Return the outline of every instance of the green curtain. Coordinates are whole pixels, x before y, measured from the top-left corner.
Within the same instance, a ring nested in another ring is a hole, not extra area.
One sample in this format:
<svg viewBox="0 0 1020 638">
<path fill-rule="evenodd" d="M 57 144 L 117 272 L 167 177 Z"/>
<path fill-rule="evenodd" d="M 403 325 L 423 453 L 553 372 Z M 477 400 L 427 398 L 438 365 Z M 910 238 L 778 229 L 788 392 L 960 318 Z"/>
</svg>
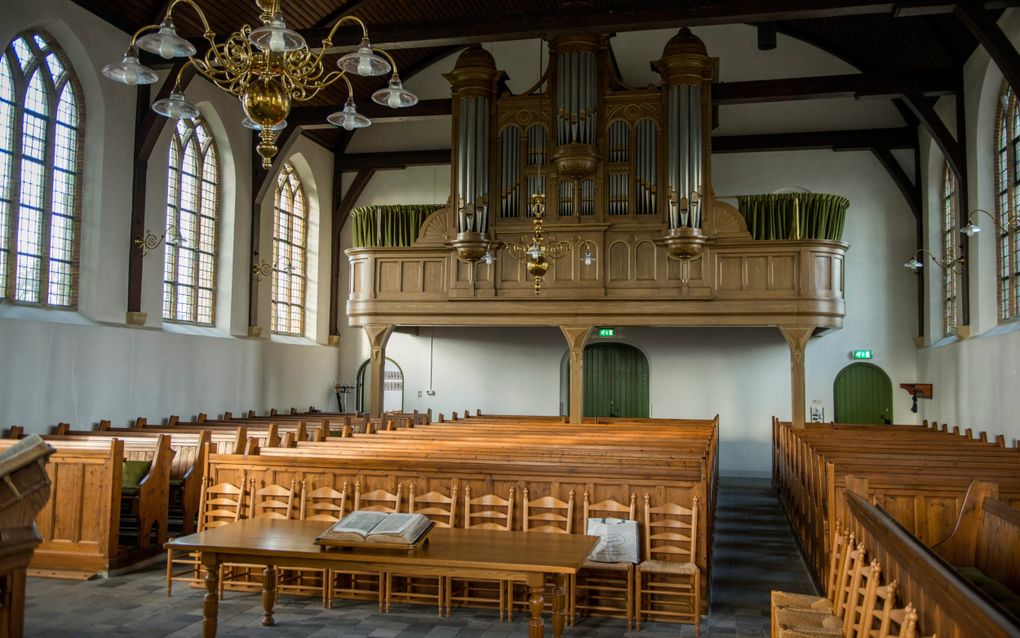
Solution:
<svg viewBox="0 0 1020 638">
<path fill-rule="evenodd" d="M 436 204 L 418 204 L 416 205 L 392 205 L 359 207 L 351 211 L 351 219 L 353 226 L 353 247 L 359 248 L 372 247 L 409 247 L 418 239 L 421 226 L 429 215 L 444 206 Z"/>
<path fill-rule="evenodd" d="M 800 237 L 804 239 L 841 240 L 845 222 L 845 214 L 850 202 L 846 197 L 831 194 L 813 193 L 786 193 L 780 194 L 746 195 L 738 197 L 739 209 L 745 219 L 752 237 L 757 240 L 773 240 L 790 239 L 794 229 L 793 215 L 795 199 L 799 201 L 799 215 Z"/>
</svg>

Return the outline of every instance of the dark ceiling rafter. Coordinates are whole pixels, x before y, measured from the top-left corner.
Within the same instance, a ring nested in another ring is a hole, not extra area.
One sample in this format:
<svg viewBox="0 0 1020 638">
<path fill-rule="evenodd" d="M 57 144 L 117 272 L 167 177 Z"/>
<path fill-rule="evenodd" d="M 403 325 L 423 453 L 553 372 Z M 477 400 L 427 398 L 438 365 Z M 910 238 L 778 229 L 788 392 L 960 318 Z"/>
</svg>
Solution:
<svg viewBox="0 0 1020 638">
<path fill-rule="evenodd" d="M 348 0 L 340 6 L 322 18 L 314 25 L 313 29 L 323 29 L 331 27 L 338 20 L 353 13 L 362 5 L 366 4 L 369 0 Z"/>
<path fill-rule="evenodd" d="M 334 164 L 338 171 L 345 171 L 362 170 L 368 168 L 376 170 L 386 170 L 401 169 L 413 166 L 447 164 L 451 163 L 451 149 L 431 149 L 429 150 L 395 151 L 360 153 L 349 153 L 335 157 Z"/>
<path fill-rule="evenodd" d="M 712 96 L 714 103 L 720 105 L 745 104 L 802 99 L 842 98 L 891 98 L 900 97 L 909 92 L 927 96 L 938 96 L 955 94 L 962 91 L 962 78 L 956 69 L 905 73 L 867 74 L 869 73 L 720 83 L 713 85 Z"/>
<path fill-rule="evenodd" d="M 968 29 L 990 56 L 1013 89 L 1014 94 L 1020 94 L 1020 54 L 995 21 L 984 11 L 970 2 L 963 2 L 956 6 L 955 14 L 963 25 Z"/>
<path fill-rule="evenodd" d="M 909 0 L 898 2 L 878 2 L 873 0 L 746 0 L 727 2 L 704 0 L 680 3 L 664 3 L 658 0 L 627 3 L 627 7 L 600 7 L 581 12 L 571 7 L 525 13 L 521 12 L 468 17 L 456 23 L 445 20 L 371 24 L 370 29 L 373 44 L 386 48 L 418 48 L 549 37 L 567 33 L 622 32 L 674 27 L 829 18 L 854 15 L 885 14 L 897 17 L 953 13 L 956 3 L 933 0 Z M 358 44 L 360 34 L 338 32 L 334 41 L 337 49 L 347 49 Z M 1017 6 L 1016 0 L 991 0 L 978 3 L 988 10 Z M 302 30 L 307 41 L 319 41 L 328 33 L 326 28 Z"/>
<path fill-rule="evenodd" d="M 888 147 L 873 147 L 871 151 L 889 174 L 908 203 L 915 218 L 919 220 L 922 214 L 922 205 L 919 191 L 910 177 Z"/>
<path fill-rule="evenodd" d="M 332 260 L 330 269 L 333 274 L 331 280 L 329 322 L 330 336 L 339 335 L 339 303 L 340 299 L 339 284 L 339 275 L 341 264 L 341 235 L 343 227 L 351 211 L 375 173 L 375 168 L 364 168 L 359 170 L 343 197 L 338 203 L 335 199 L 332 220 L 331 253 Z M 334 198 L 340 189 L 334 188 Z"/>
<path fill-rule="evenodd" d="M 376 104 L 370 100 L 358 105 L 358 112 L 373 120 L 373 124 L 407 121 L 414 121 L 452 115 L 452 101 L 448 98 L 433 99 L 421 100 L 414 106 L 398 109 L 394 109 Z M 333 127 L 326 120 L 327 116 L 339 109 L 335 105 L 315 105 L 309 106 L 299 105 L 292 107 L 288 120 L 289 125 L 311 128 L 322 128 Z"/>
<path fill-rule="evenodd" d="M 893 128 L 861 129 L 743 135 L 712 136 L 712 153 L 726 153 L 764 152 L 790 150 L 813 150 L 828 149 L 836 151 L 870 150 L 876 147 L 891 149 L 899 149 L 912 148 L 916 137 L 915 131 L 910 127 Z"/>
</svg>

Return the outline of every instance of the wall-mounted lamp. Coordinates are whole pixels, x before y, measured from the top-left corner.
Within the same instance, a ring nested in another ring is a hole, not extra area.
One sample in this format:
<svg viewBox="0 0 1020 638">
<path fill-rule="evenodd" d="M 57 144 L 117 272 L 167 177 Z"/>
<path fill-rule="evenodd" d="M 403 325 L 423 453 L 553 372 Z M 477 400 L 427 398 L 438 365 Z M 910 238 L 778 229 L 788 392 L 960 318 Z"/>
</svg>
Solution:
<svg viewBox="0 0 1020 638">
<path fill-rule="evenodd" d="M 928 250 L 924 249 L 919 249 L 912 255 L 911 259 L 904 263 L 904 267 L 911 270 L 916 273 L 924 266 L 924 262 L 917 258 L 926 253 L 936 265 L 943 269 L 947 269 L 962 270 L 962 265 L 966 262 L 962 256 L 951 260 L 939 258 Z"/>
<path fill-rule="evenodd" d="M 157 235 L 147 229 L 144 236 L 135 238 L 134 243 L 144 258 L 150 251 L 156 248 L 165 241 L 172 241 L 178 244 L 186 244 L 185 240 L 175 225 L 169 225 L 161 235 Z"/>
<path fill-rule="evenodd" d="M 983 229 L 974 222 L 974 219 L 978 213 L 982 213 L 988 216 L 997 230 L 1004 234 L 1019 229 L 1020 225 L 1015 214 L 1011 213 L 1007 218 L 1007 227 L 1003 228 L 996 216 L 984 209 L 975 209 L 969 213 L 967 218 L 968 223 L 961 228 L 960 232 L 969 237 L 977 235 Z"/>
<path fill-rule="evenodd" d="M 293 271 L 292 262 L 288 257 L 282 257 L 276 266 L 267 262 L 261 262 L 260 264 L 253 266 L 252 272 L 252 276 L 255 281 L 259 282 L 264 278 L 275 272 L 283 272 L 289 274 Z"/>
</svg>

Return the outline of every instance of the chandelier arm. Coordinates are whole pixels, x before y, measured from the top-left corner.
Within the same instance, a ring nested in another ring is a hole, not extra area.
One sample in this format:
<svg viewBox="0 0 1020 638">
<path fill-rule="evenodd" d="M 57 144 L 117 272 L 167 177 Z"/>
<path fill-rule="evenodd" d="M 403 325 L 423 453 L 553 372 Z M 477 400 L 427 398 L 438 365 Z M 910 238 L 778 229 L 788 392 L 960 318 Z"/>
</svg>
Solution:
<svg viewBox="0 0 1020 638">
<path fill-rule="evenodd" d="M 165 15 L 167 18 L 171 17 L 172 10 L 180 4 L 185 4 L 191 7 L 198 16 L 202 23 L 206 39 L 212 40 L 212 32 L 208 21 L 204 13 L 194 0 L 173 0 L 168 7 Z"/>
<path fill-rule="evenodd" d="M 364 22 L 355 16 L 344 16 L 333 25 L 327 36 L 323 39 L 324 49 L 329 47 L 332 43 L 332 39 L 339 27 L 346 23 L 354 23 L 360 26 L 362 31 L 362 37 L 367 40 L 368 34 L 367 28 Z"/>
<path fill-rule="evenodd" d="M 139 37 L 144 33 L 148 31 L 157 30 L 161 27 L 159 26 L 161 25 L 154 24 L 148 25 L 142 27 L 135 32 L 130 40 L 129 49 L 133 49 L 136 48 L 136 42 Z"/>
<path fill-rule="evenodd" d="M 397 65 L 395 61 L 391 55 L 386 51 L 377 47 L 373 47 L 374 52 L 382 54 L 390 63 L 392 67 L 392 76 L 399 77 Z"/>
<path fill-rule="evenodd" d="M 997 217 L 992 213 L 984 209 L 977 208 L 973 210 L 968 214 L 967 219 L 968 223 L 973 223 L 973 219 L 977 213 L 983 213 L 989 217 L 995 227 L 1000 233 L 1007 234 L 1010 229 L 1016 229 L 1018 220 L 1016 214 L 1012 211 L 1009 212 L 1007 216 L 1008 229 L 1003 227 L 999 222 Z"/>
</svg>

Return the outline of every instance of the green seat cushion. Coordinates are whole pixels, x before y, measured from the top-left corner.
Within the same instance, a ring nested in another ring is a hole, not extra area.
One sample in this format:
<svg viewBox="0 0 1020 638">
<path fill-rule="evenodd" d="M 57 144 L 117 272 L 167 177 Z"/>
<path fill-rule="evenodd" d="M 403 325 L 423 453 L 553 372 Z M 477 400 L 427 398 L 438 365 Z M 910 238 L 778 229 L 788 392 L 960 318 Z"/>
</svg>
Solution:
<svg viewBox="0 0 1020 638">
<path fill-rule="evenodd" d="M 959 566 L 954 568 L 963 576 L 994 601 L 1016 618 L 1020 618 L 1020 595 L 1001 583 L 989 577 L 976 567 L 970 566 Z"/>
<path fill-rule="evenodd" d="M 140 482 L 147 474 L 152 464 L 148 461 L 128 460 L 123 463 L 122 478 L 122 491 L 135 490 L 136 493 Z"/>
</svg>

